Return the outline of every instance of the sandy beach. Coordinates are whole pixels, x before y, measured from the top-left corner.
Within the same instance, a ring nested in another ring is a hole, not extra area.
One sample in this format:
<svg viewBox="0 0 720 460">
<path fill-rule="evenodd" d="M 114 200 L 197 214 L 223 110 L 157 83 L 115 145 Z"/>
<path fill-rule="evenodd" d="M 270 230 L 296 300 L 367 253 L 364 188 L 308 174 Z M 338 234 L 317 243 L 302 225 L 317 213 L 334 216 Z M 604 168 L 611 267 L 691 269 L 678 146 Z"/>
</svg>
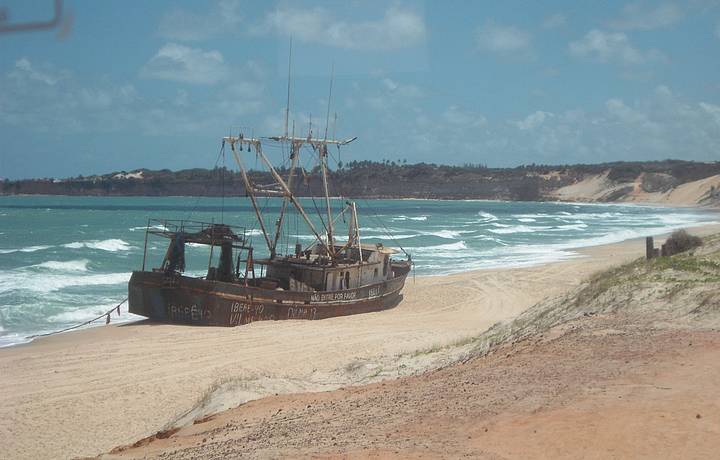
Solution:
<svg viewBox="0 0 720 460">
<path fill-rule="evenodd" d="M 476 271 L 447 276 L 408 279 L 404 300 L 397 308 L 385 312 L 319 321 L 260 322 L 237 328 L 199 328 L 138 323 L 93 328 L 40 339 L 25 345 L 0 350 L 0 373 L 4 392 L 0 396 L 0 437 L 7 458 L 61 458 L 96 455 L 179 424 L 268 395 L 329 390 L 401 376 L 413 375 L 455 360 L 466 338 L 478 335 L 495 324 L 511 320 L 541 300 L 558 295 L 580 284 L 595 272 L 643 256 L 644 241 L 634 240 L 621 243 L 577 250 L 582 257 L 541 266 Z M 416 352 L 453 344 L 459 345 L 425 359 Z M 692 230 L 701 235 L 720 231 L 717 225 Z"/>
</svg>

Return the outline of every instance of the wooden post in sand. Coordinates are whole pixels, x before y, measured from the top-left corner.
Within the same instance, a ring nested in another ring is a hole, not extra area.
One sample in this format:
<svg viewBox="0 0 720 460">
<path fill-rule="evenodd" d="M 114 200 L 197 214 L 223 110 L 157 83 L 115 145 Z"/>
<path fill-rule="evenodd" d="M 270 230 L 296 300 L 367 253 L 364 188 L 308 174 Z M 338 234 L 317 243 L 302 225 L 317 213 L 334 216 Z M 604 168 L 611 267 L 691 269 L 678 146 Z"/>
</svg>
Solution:
<svg viewBox="0 0 720 460">
<path fill-rule="evenodd" d="M 646 259 L 650 260 L 651 259 L 655 256 L 654 243 L 653 236 L 648 236 L 650 237 L 646 237 Z"/>
</svg>

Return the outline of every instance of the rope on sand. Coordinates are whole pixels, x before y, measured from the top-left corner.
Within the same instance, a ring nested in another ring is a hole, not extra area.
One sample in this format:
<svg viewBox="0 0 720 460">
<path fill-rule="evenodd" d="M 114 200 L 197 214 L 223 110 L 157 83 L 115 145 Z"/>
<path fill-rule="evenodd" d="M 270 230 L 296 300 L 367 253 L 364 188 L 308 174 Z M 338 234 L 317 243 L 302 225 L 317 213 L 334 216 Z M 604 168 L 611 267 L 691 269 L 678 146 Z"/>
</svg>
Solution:
<svg viewBox="0 0 720 460">
<path fill-rule="evenodd" d="M 111 312 L 116 311 L 118 316 L 120 316 L 120 306 L 127 302 L 129 298 L 125 298 L 124 300 L 106 312 L 97 317 L 79 324 L 60 330 L 46 333 L 32 335 L 27 337 L 29 339 L 40 337 L 53 335 L 69 331 L 92 323 L 101 319 L 101 318 L 105 318 L 106 320 L 105 324 L 110 324 Z"/>
</svg>

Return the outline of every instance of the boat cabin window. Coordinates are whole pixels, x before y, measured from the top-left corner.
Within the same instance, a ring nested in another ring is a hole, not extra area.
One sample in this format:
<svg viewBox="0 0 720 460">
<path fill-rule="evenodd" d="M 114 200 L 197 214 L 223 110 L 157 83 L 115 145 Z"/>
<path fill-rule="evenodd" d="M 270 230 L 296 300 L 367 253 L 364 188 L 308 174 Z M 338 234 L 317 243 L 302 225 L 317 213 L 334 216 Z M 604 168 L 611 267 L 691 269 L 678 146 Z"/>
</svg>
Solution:
<svg viewBox="0 0 720 460">
<path fill-rule="evenodd" d="M 386 256 L 384 259 L 383 266 L 383 276 L 385 276 L 387 275 L 388 265 L 388 259 L 390 259 Z"/>
<path fill-rule="evenodd" d="M 378 276 L 378 269 L 376 268 L 374 268 L 374 278 L 377 278 Z"/>
</svg>

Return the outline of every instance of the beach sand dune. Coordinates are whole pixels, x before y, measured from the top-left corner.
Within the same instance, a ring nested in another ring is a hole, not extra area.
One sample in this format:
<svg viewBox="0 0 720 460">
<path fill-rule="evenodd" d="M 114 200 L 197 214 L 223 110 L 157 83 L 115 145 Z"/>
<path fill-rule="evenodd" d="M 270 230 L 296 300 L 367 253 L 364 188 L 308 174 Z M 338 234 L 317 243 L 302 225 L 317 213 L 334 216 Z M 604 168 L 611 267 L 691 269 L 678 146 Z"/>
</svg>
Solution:
<svg viewBox="0 0 720 460">
<path fill-rule="evenodd" d="M 417 376 L 329 392 L 273 396 L 221 413 L 175 432 L 139 441 L 133 447 L 116 449 L 101 459 L 154 458 L 192 459 L 197 458 L 520 458 L 572 459 L 581 458 L 716 458 L 720 442 L 720 406 L 716 397 L 720 388 L 720 368 L 716 365 L 720 350 L 720 333 L 710 330 L 678 331 L 653 328 L 625 315 L 583 318 L 567 323 L 561 330 L 551 329 L 549 335 L 498 348 L 492 355 Z"/>
<path fill-rule="evenodd" d="M 715 458 L 720 447 L 720 369 L 716 364 L 720 355 L 720 282 L 716 274 L 720 255 L 720 235 L 712 235 L 701 248 L 669 258 L 639 259 L 597 274 L 577 288 L 534 305 L 509 323 L 499 324 L 476 338 L 465 359 L 435 371 L 389 381 L 320 393 L 271 396 L 197 421 L 193 424 L 137 441 L 134 445 L 115 448 L 102 459 L 153 458 L 396 458 Z"/>
<path fill-rule="evenodd" d="M 201 328 L 143 323 L 95 328 L 46 338 L 27 345 L 0 350 L 0 372 L 3 388 L 0 398 L 0 438 L 7 458 L 58 458 L 97 454 L 196 418 L 267 395 L 326 390 L 420 372 L 443 363 L 436 360 L 404 359 L 420 350 L 461 342 L 465 338 L 478 335 L 496 323 L 510 320 L 542 299 L 559 294 L 581 283 L 593 272 L 641 256 L 645 245 L 638 240 L 581 250 L 586 257 L 535 267 L 467 272 L 458 275 L 409 279 L 404 300 L 397 308 L 384 312 L 318 321 L 260 322 L 237 328 Z M 705 233 L 719 230 L 715 227 L 706 227 Z M 450 361 L 458 357 L 438 355 Z"/>
</svg>

